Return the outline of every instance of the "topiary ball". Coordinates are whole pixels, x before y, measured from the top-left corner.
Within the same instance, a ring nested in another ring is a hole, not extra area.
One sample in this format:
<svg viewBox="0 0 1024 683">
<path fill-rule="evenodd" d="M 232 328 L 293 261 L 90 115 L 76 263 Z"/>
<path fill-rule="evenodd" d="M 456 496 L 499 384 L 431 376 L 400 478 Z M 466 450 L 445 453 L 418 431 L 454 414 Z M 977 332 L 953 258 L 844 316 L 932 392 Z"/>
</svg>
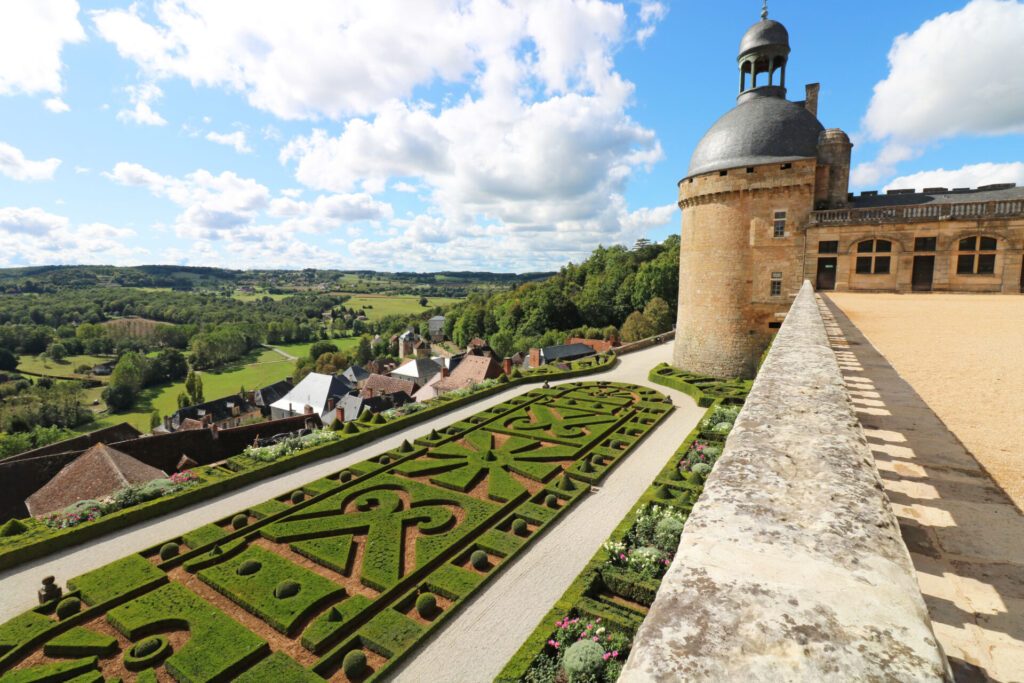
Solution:
<svg viewBox="0 0 1024 683">
<path fill-rule="evenodd" d="M 236 530 L 244 528 L 248 523 L 248 518 L 246 514 L 239 513 L 234 516 L 231 521 L 231 526 Z"/>
<path fill-rule="evenodd" d="M 160 560 L 166 561 L 178 555 L 179 553 L 179 544 L 172 542 L 168 542 L 161 546 L 159 553 Z"/>
<path fill-rule="evenodd" d="M 338 480 L 343 483 L 348 482 L 352 480 L 353 476 L 352 472 L 348 471 L 341 471 L 338 476 Z"/>
<path fill-rule="evenodd" d="M 418 614 L 423 618 L 428 619 L 434 616 L 437 611 L 437 599 L 432 593 L 426 592 L 418 596 L 415 603 L 415 607 Z"/>
<path fill-rule="evenodd" d="M 563 660 L 563 667 L 568 675 L 570 683 L 585 681 L 599 680 L 599 676 L 605 663 L 604 656 L 604 651 L 601 645 L 589 639 L 584 639 L 573 644 L 566 650 Z"/>
<path fill-rule="evenodd" d="M 291 580 L 283 580 L 274 588 L 274 596 L 279 599 L 284 599 L 292 597 L 296 595 L 300 592 L 301 588 L 300 584 Z"/>
<path fill-rule="evenodd" d="M 528 535 L 529 531 L 528 526 L 526 521 L 521 518 L 517 518 L 513 520 L 511 527 L 515 534 L 519 536 L 523 536 Z"/>
<path fill-rule="evenodd" d="M 380 457 L 378 461 L 380 465 L 385 465 L 389 464 L 390 460 L 389 456 L 384 455 Z"/>
<path fill-rule="evenodd" d="M 548 494 L 545 498 L 545 505 L 550 508 L 558 508 L 558 498 L 553 494 Z"/>
<path fill-rule="evenodd" d="M 489 565 L 489 558 L 486 552 L 482 550 L 476 550 L 471 554 L 470 563 L 476 569 L 482 571 L 487 569 Z"/>
<path fill-rule="evenodd" d="M 246 560 L 239 564 L 236 570 L 237 575 L 246 576 L 254 574 L 261 569 L 262 566 L 260 562 L 252 560 Z"/>
<path fill-rule="evenodd" d="M 346 676 L 351 679 L 361 677 L 366 670 L 367 662 L 365 654 L 360 650 L 354 650 L 347 653 L 343 659 L 342 668 Z"/>
<path fill-rule="evenodd" d="M 78 613 L 81 609 L 81 601 L 76 597 L 67 597 L 59 602 L 56 607 L 56 615 L 61 621 Z"/>
<path fill-rule="evenodd" d="M 295 490 L 290 495 L 290 499 L 293 504 L 297 504 L 303 502 L 305 499 L 305 493 L 300 490 Z"/>
</svg>

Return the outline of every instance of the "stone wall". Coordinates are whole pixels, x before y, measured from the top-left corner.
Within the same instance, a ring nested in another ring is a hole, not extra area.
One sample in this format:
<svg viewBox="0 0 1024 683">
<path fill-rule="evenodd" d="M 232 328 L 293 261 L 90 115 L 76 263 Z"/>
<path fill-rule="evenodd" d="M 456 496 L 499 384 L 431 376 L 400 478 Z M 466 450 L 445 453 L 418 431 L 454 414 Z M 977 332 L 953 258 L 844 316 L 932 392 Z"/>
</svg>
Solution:
<svg viewBox="0 0 1024 683">
<path fill-rule="evenodd" d="M 935 638 L 914 571 L 826 335 L 810 284 L 805 282 L 770 351 L 720 459 L 686 525 L 676 557 L 639 632 L 621 681 L 741 680 L 786 681 L 860 680 L 951 680 L 945 657 Z"/>
</svg>

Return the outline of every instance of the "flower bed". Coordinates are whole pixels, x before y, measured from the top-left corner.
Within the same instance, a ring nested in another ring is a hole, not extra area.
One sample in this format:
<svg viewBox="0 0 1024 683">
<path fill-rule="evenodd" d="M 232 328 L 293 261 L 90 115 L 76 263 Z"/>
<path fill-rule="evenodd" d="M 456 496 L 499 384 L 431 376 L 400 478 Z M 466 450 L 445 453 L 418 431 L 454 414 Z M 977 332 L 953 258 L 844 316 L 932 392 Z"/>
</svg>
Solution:
<svg viewBox="0 0 1024 683">
<path fill-rule="evenodd" d="M 713 448 L 721 448 L 718 441 L 711 443 L 699 437 L 703 430 L 734 421 L 738 407 L 722 403 L 725 394 L 732 403 L 744 399 L 736 382 L 723 382 L 721 387 L 701 378 L 699 386 L 680 387 L 681 377 L 675 376 L 671 385 L 700 401 L 709 396 L 720 396 L 707 401 L 709 407 L 697 428 L 688 435 L 649 488 L 496 678 L 501 682 L 550 683 L 578 680 L 611 683 L 617 679 L 631 647 L 632 639 L 643 620 L 677 548 L 686 519 L 700 493 L 705 476 L 698 464 L 710 470 L 717 458 Z M 575 645 L 598 635 L 597 647 Z"/>
<path fill-rule="evenodd" d="M 269 502 L 228 517 L 72 580 L 90 607 L 67 622 L 56 622 L 36 610 L 24 631 L 0 625 L 10 645 L 0 656 L 0 671 L 23 671 L 26 658 L 70 628 L 102 615 L 131 641 L 151 634 L 161 613 L 167 627 L 190 629 L 191 635 L 183 649 L 173 651 L 158 665 L 180 680 L 228 678 L 260 670 L 288 670 L 293 664 L 279 660 L 264 664 L 268 642 L 302 669 L 330 678 L 348 661 L 353 667 L 361 652 L 364 679 L 383 677 L 419 642 L 452 615 L 470 595 L 501 570 L 590 488 L 586 480 L 573 476 L 583 459 L 599 460 L 588 474 L 596 482 L 672 409 L 661 394 L 648 388 L 604 382 L 568 384 L 529 392 L 421 439 L 303 486 L 303 495 Z M 111 655 L 99 655 L 105 671 Z M 622 655 L 609 650 L 609 661 Z"/>
<path fill-rule="evenodd" d="M 459 396 L 443 395 L 425 404 L 409 404 L 377 424 L 359 424 L 351 434 L 335 433 L 336 439 L 321 437 L 324 441 L 265 461 L 240 455 L 229 459 L 229 467 L 199 467 L 192 470 L 195 481 L 186 486 L 143 500 L 136 495 L 132 504 L 105 511 L 99 503 L 85 506 L 88 511 L 63 520 L 57 519 L 52 527 L 39 520 L 28 518 L 10 526 L 11 533 L 0 534 L 0 570 L 91 540 L 142 521 L 174 511 L 323 458 L 335 456 L 434 417 L 441 415 L 516 385 L 558 379 L 565 379 L 603 371 L 615 365 L 616 357 L 610 352 L 587 362 L 577 361 L 565 373 L 547 366 L 524 372 L 513 370 L 513 377 L 507 382 L 496 381 Z"/>
</svg>

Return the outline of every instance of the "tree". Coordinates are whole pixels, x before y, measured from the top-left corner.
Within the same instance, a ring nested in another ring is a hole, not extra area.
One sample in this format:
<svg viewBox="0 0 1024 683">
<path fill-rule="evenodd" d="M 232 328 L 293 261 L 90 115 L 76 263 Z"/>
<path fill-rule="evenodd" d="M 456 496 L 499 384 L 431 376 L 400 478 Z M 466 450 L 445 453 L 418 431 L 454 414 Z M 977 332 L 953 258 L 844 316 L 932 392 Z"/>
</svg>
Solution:
<svg viewBox="0 0 1024 683">
<path fill-rule="evenodd" d="M 179 380 L 185 377 L 188 371 L 188 366 L 184 355 L 176 349 L 164 349 L 157 354 L 150 363 L 150 374 L 149 383 L 171 382 Z"/>
<path fill-rule="evenodd" d="M 134 404 L 136 397 L 136 393 L 131 390 L 131 387 L 126 384 L 116 384 L 111 383 L 103 393 L 103 397 L 109 409 L 118 412 L 125 411 L 131 408 Z"/>
<path fill-rule="evenodd" d="M 5 348 L 0 348 L 0 371 L 12 371 L 16 369 L 18 362 L 17 357 L 9 350 Z"/>
<path fill-rule="evenodd" d="M 644 314 L 638 311 L 635 311 L 628 316 L 621 329 L 622 342 L 630 342 L 639 340 L 651 336 L 656 333 L 654 328 Z"/>
<path fill-rule="evenodd" d="M 195 371 L 190 369 L 187 375 L 185 383 L 185 389 L 188 394 L 190 405 L 196 405 L 204 402 L 203 389 L 203 384 L 200 374 Z"/>
<path fill-rule="evenodd" d="M 142 355 L 136 352 L 127 352 L 120 357 L 111 374 L 110 385 L 127 387 L 132 394 L 136 394 L 143 388 L 148 372 L 148 360 Z"/>
<path fill-rule="evenodd" d="M 179 410 L 183 409 L 189 406 L 189 398 L 187 392 L 180 392 L 177 397 L 177 405 Z"/>
<path fill-rule="evenodd" d="M 339 350 L 335 344 L 324 341 L 319 341 L 311 345 L 309 349 L 308 356 L 311 360 L 315 360 L 326 353 L 337 353 Z"/>
<path fill-rule="evenodd" d="M 674 316 L 666 301 L 658 296 L 649 301 L 647 305 L 644 309 L 644 316 L 653 328 L 653 335 L 670 330 L 674 321 Z"/>
<path fill-rule="evenodd" d="M 359 344 L 357 348 L 355 360 L 361 365 L 370 361 L 373 358 L 371 338 L 365 335 L 360 338 Z"/>
<path fill-rule="evenodd" d="M 150 429 L 152 430 L 160 426 L 162 421 L 159 411 L 153 411 L 150 418 Z"/>
<path fill-rule="evenodd" d="M 428 301 L 427 297 L 423 296 L 419 298 L 419 305 L 422 307 L 427 307 L 428 305 Z"/>
<path fill-rule="evenodd" d="M 46 352 L 49 357 L 56 361 L 61 361 L 68 355 L 66 346 L 60 342 L 54 342 L 49 345 Z"/>
</svg>

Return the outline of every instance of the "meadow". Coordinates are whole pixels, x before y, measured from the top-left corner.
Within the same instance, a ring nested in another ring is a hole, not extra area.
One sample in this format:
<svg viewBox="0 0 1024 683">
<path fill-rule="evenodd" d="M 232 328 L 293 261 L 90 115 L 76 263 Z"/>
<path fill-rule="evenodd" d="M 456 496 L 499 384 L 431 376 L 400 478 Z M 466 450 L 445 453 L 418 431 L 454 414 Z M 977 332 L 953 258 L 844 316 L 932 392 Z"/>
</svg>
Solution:
<svg viewBox="0 0 1024 683">
<path fill-rule="evenodd" d="M 358 310 L 363 309 L 367 317 L 371 320 L 376 320 L 389 315 L 406 315 L 424 312 L 428 308 L 439 306 L 445 306 L 459 302 L 462 299 L 441 297 L 428 297 L 428 303 L 427 307 L 420 306 L 419 301 L 420 297 L 412 295 L 354 295 L 345 303 L 346 307 Z"/>
</svg>

